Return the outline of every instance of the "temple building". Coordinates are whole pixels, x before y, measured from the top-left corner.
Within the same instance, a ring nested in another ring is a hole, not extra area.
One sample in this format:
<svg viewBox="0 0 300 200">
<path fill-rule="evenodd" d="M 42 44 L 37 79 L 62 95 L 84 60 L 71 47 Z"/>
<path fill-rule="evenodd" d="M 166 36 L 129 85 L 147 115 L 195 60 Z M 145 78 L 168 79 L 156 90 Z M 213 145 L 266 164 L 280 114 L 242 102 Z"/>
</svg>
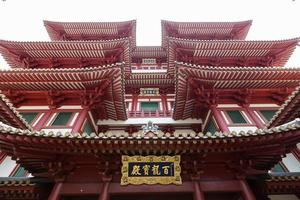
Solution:
<svg viewBox="0 0 300 200">
<path fill-rule="evenodd" d="M 300 200 L 300 68 L 283 67 L 299 44 L 300 38 L 271 41 L 253 41 L 245 39 L 253 21 L 231 22 L 177 22 L 162 20 L 162 46 L 136 46 L 136 20 L 120 22 L 61 22 L 43 21 L 51 41 L 37 42 L 21 42 L 0 40 L 0 52 L 11 68 L 0 72 L 0 200 L 127 200 L 132 199 L 155 200 Z"/>
</svg>

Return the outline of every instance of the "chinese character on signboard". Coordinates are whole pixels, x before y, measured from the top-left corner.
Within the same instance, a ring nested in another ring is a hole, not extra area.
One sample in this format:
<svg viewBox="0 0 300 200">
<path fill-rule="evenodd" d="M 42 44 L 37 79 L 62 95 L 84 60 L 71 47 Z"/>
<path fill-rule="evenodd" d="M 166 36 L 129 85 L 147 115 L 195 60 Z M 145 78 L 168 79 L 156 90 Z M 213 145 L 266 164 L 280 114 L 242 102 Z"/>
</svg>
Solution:
<svg viewBox="0 0 300 200">
<path fill-rule="evenodd" d="M 134 184 L 136 185 L 141 184 L 181 184 L 180 170 L 180 156 L 132 156 L 133 157 L 127 156 L 122 156 L 122 164 L 123 162 L 122 171 L 121 185 Z"/>
</svg>

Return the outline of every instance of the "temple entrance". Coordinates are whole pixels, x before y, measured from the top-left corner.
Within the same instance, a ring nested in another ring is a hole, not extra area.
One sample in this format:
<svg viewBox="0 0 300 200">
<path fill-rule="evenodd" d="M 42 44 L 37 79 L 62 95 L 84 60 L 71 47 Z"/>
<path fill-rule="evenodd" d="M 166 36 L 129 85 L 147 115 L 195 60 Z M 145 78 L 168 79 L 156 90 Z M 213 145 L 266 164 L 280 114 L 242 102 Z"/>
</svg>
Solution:
<svg viewBox="0 0 300 200">
<path fill-rule="evenodd" d="M 59 199 L 61 200 L 98 200 L 99 197 L 95 195 L 89 195 L 87 196 L 64 196 Z"/>
<path fill-rule="evenodd" d="M 193 194 L 191 193 L 166 193 L 159 193 L 155 194 L 151 193 L 153 194 L 139 194 L 113 195 L 111 196 L 110 200 L 193 200 Z"/>
<path fill-rule="evenodd" d="M 204 196 L 205 196 L 205 200 L 244 200 L 241 194 L 239 193 L 205 193 Z"/>
</svg>

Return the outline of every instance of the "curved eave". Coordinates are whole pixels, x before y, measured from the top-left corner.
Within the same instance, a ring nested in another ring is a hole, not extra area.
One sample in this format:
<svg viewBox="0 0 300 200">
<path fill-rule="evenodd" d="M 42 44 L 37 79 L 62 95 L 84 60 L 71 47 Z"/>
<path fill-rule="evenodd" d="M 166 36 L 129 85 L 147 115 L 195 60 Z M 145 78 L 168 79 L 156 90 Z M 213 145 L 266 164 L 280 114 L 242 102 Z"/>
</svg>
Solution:
<svg viewBox="0 0 300 200">
<path fill-rule="evenodd" d="M 8 64 L 13 68 L 55 68 L 60 67 L 62 68 L 66 65 L 71 63 L 73 67 L 75 66 L 79 68 L 84 65 L 91 66 L 100 65 L 96 63 L 104 63 L 125 62 L 125 73 L 130 74 L 130 67 L 131 63 L 129 38 L 122 38 L 122 39 L 103 41 L 64 41 L 42 42 L 17 42 L 0 40 L 0 52 Z"/>
<path fill-rule="evenodd" d="M 127 87 L 133 87 L 131 88 L 138 87 L 151 87 L 170 88 L 174 89 L 174 79 L 169 77 L 166 73 L 137 73 L 135 74 L 131 74 L 131 76 L 125 80 L 126 86 Z"/>
<path fill-rule="evenodd" d="M 132 150 L 138 152 L 140 147 L 143 146 L 143 149 L 153 148 L 163 152 L 168 149 L 171 154 L 175 152 L 177 148 L 185 152 L 204 152 L 208 151 L 217 152 L 221 151 L 220 144 L 222 144 L 222 151 L 231 152 L 248 150 L 260 148 L 266 145 L 285 145 L 289 151 L 291 149 L 300 141 L 300 124 L 295 123 L 285 127 L 277 127 L 269 129 L 259 129 L 255 132 L 251 131 L 245 132 L 245 131 L 225 133 L 217 132 L 213 134 L 209 133 L 205 134 L 201 133 L 194 134 L 188 133 L 173 136 L 168 134 L 158 136 L 152 135 L 141 135 L 137 134 L 133 135 L 129 135 L 125 133 L 108 134 L 102 133 L 97 134 L 93 133 L 89 135 L 85 133 L 82 134 L 78 133 L 73 134 L 68 132 L 63 133 L 59 131 L 46 133 L 42 131 L 31 131 L 4 127 L 0 125 L 0 142 L 1 140 L 3 150 L 10 154 L 13 154 L 13 145 L 17 141 L 19 147 L 33 143 L 31 147 L 37 150 L 42 147 L 47 148 L 49 152 L 57 150 L 48 147 L 51 145 L 55 146 L 59 143 L 59 148 L 66 149 L 61 153 L 75 150 L 77 151 L 71 143 L 81 144 L 76 146 L 82 151 L 89 151 L 90 148 L 93 148 L 104 151 L 115 151 L 116 153 L 121 150 Z M 154 144 L 160 144 L 155 147 L 151 145 Z M 97 145 L 86 145 L 88 143 Z M 125 144 L 125 146 L 118 146 L 121 144 Z M 37 140 L 44 141 L 42 142 L 37 142 Z M 47 144 L 45 147 L 45 141 Z M 250 144 L 252 146 L 246 146 Z"/>
<path fill-rule="evenodd" d="M 0 72 L 0 90 L 21 91 L 60 91 L 62 94 L 65 91 L 81 91 L 84 95 L 84 91 L 91 90 L 91 91 L 100 90 L 104 95 L 103 102 L 101 102 L 106 111 L 106 119 L 123 120 L 127 119 L 126 113 L 124 92 L 125 94 L 124 71 L 123 73 L 124 64 L 119 63 L 115 64 L 98 67 L 81 69 L 26 69 L 8 70 Z"/>
<path fill-rule="evenodd" d="M 116 74 L 120 72 L 123 65 L 119 63 L 120 64 L 115 64 L 97 67 L 86 68 L 62 69 L 14 69 L 10 70 L 0 71 L 0 90 L 38 90 L 53 90 L 57 89 L 60 90 L 75 90 L 94 89 L 100 85 L 103 80 L 113 79 Z"/>
<path fill-rule="evenodd" d="M 35 200 L 42 199 L 46 199 L 51 190 L 52 186 L 50 182 L 46 180 L 34 178 L 30 178 L 18 177 L 19 178 L 11 177 L 0 177 L 0 198 L 3 200 L 18 199 Z"/>
<path fill-rule="evenodd" d="M 0 93 L 0 121 L 7 125 L 17 128 L 26 129 L 32 130 L 31 126 L 26 122 L 24 118 L 20 115 L 16 109 L 3 94 Z"/>
<path fill-rule="evenodd" d="M 138 46 L 133 50 L 132 55 L 132 57 L 135 58 L 155 58 L 162 59 L 167 58 L 167 54 L 166 50 L 159 46 Z"/>
<path fill-rule="evenodd" d="M 196 64 L 202 65 L 223 66 L 265 66 L 269 67 L 280 66 L 284 66 L 293 52 L 300 40 L 296 38 L 286 40 L 270 41 L 245 41 L 235 40 L 225 41 L 227 40 L 220 41 L 190 40 L 175 38 L 170 38 L 168 46 L 168 72 L 174 75 L 174 61 L 184 61 L 181 59 L 187 59 L 192 60 Z"/>
<path fill-rule="evenodd" d="M 176 136 L 171 136 L 167 134 L 158 137 L 151 135 L 144 136 L 137 134 L 133 136 L 129 136 L 123 133 L 112 135 L 103 133 L 87 135 L 86 133 L 80 134 L 76 134 L 57 132 L 51 132 L 47 134 L 44 132 L 36 132 L 26 131 L 18 129 L 14 130 L 0 126 L 0 138 L 1 150 L 14 158 L 18 158 L 18 162 L 24 167 L 32 173 L 42 174 L 48 171 L 46 163 L 53 159 L 53 156 L 63 155 L 67 157 L 76 157 L 76 159 L 84 157 L 93 157 L 99 154 L 113 154 L 118 155 L 151 153 L 156 154 L 170 155 L 179 154 L 209 154 L 227 154 L 231 155 L 237 153 L 251 155 L 255 159 L 255 168 L 266 171 L 276 164 L 281 158 L 281 156 L 289 152 L 300 140 L 300 124 L 293 124 L 287 127 L 259 130 L 255 132 L 250 131 L 246 132 L 216 133 L 213 136 L 211 133 L 203 134 L 202 133 L 196 134 L 189 133 Z M 265 156 L 269 153 L 275 151 L 277 156 Z M 265 151 L 269 152 L 266 155 L 261 153 Z M 30 154 L 26 153 L 30 150 Z"/>
<path fill-rule="evenodd" d="M 195 104 L 195 95 L 191 95 L 196 90 L 195 85 L 202 85 L 206 89 L 220 89 L 220 91 L 229 90 L 247 90 L 251 89 L 255 90 L 260 89 L 273 89 L 288 88 L 293 89 L 299 85 L 300 79 L 300 72 L 299 68 L 287 69 L 289 68 L 274 68 L 252 67 L 241 68 L 239 67 L 219 67 L 201 66 L 181 63 L 175 62 L 176 71 L 175 78 L 175 104 L 173 117 L 177 120 L 192 117 Z"/>
<path fill-rule="evenodd" d="M 176 22 L 164 20 L 161 21 L 162 27 L 162 46 L 166 48 L 168 37 L 172 36 L 172 32 L 171 34 L 170 31 L 175 31 L 178 35 L 180 37 L 187 39 L 211 39 L 218 40 L 231 39 L 241 40 L 245 39 L 252 23 L 252 20 L 237 22 Z"/>
<path fill-rule="evenodd" d="M 268 124 L 267 127 L 272 127 L 287 123 L 295 119 L 300 117 L 300 87 L 299 85 L 296 89 L 288 98 L 282 105 L 280 108 L 273 117 Z"/>
<path fill-rule="evenodd" d="M 270 178 L 266 180 L 266 186 L 267 192 L 269 195 L 288 194 L 298 194 L 298 193 L 300 190 L 300 173 L 279 173 L 281 174 L 276 173 L 275 174 L 271 174 Z"/>
<path fill-rule="evenodd" d="M 44 25 L 52 41 L 59 40 L 105 40 L 108 38 L 113 39 L 117 39 L 121 37 L 131 37 L 131 43 L 133 48 L 136 44 L 136 20 L 125 21 L 121 22 L 60 22 L 48 21 L 44 20 Z M 126 31 L 125 36 L 123 31 Z"/>
</svg>

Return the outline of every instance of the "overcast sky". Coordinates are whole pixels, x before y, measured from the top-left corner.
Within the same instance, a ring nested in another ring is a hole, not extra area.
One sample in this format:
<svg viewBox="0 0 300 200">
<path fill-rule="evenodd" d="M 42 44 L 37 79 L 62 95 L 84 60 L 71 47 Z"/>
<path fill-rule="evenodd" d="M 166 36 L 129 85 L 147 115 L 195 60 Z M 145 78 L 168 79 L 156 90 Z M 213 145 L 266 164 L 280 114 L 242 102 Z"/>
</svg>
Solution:
<svg viewBox="0 0 300 200">
<path fill-rule="evenodd" d="M 169 0 L 80 0 L 0 0 L 0 39 L 22 41 L 48 41 L 49 38 L 43 25 L 43 20 L 64 21 L 120 21 L 137 19 L 137 45 L 146 45 L 153 46 L 161 44 L 161 27 L 160 20 L 163 19 L 177 21 L 201 21 L 205 22 L 216 21 L 234 21 L 253 20 L 252 26 L 246 40 L 279 40 L 300 37 L 300 0 L 180 0 L 182 1 Z M 300 47 L 297 48 L 286 66 L 296 67 L 300 66 Z M 0 66 L 7 68 L 7 64 L 0 58 Z"/>
</svg>

